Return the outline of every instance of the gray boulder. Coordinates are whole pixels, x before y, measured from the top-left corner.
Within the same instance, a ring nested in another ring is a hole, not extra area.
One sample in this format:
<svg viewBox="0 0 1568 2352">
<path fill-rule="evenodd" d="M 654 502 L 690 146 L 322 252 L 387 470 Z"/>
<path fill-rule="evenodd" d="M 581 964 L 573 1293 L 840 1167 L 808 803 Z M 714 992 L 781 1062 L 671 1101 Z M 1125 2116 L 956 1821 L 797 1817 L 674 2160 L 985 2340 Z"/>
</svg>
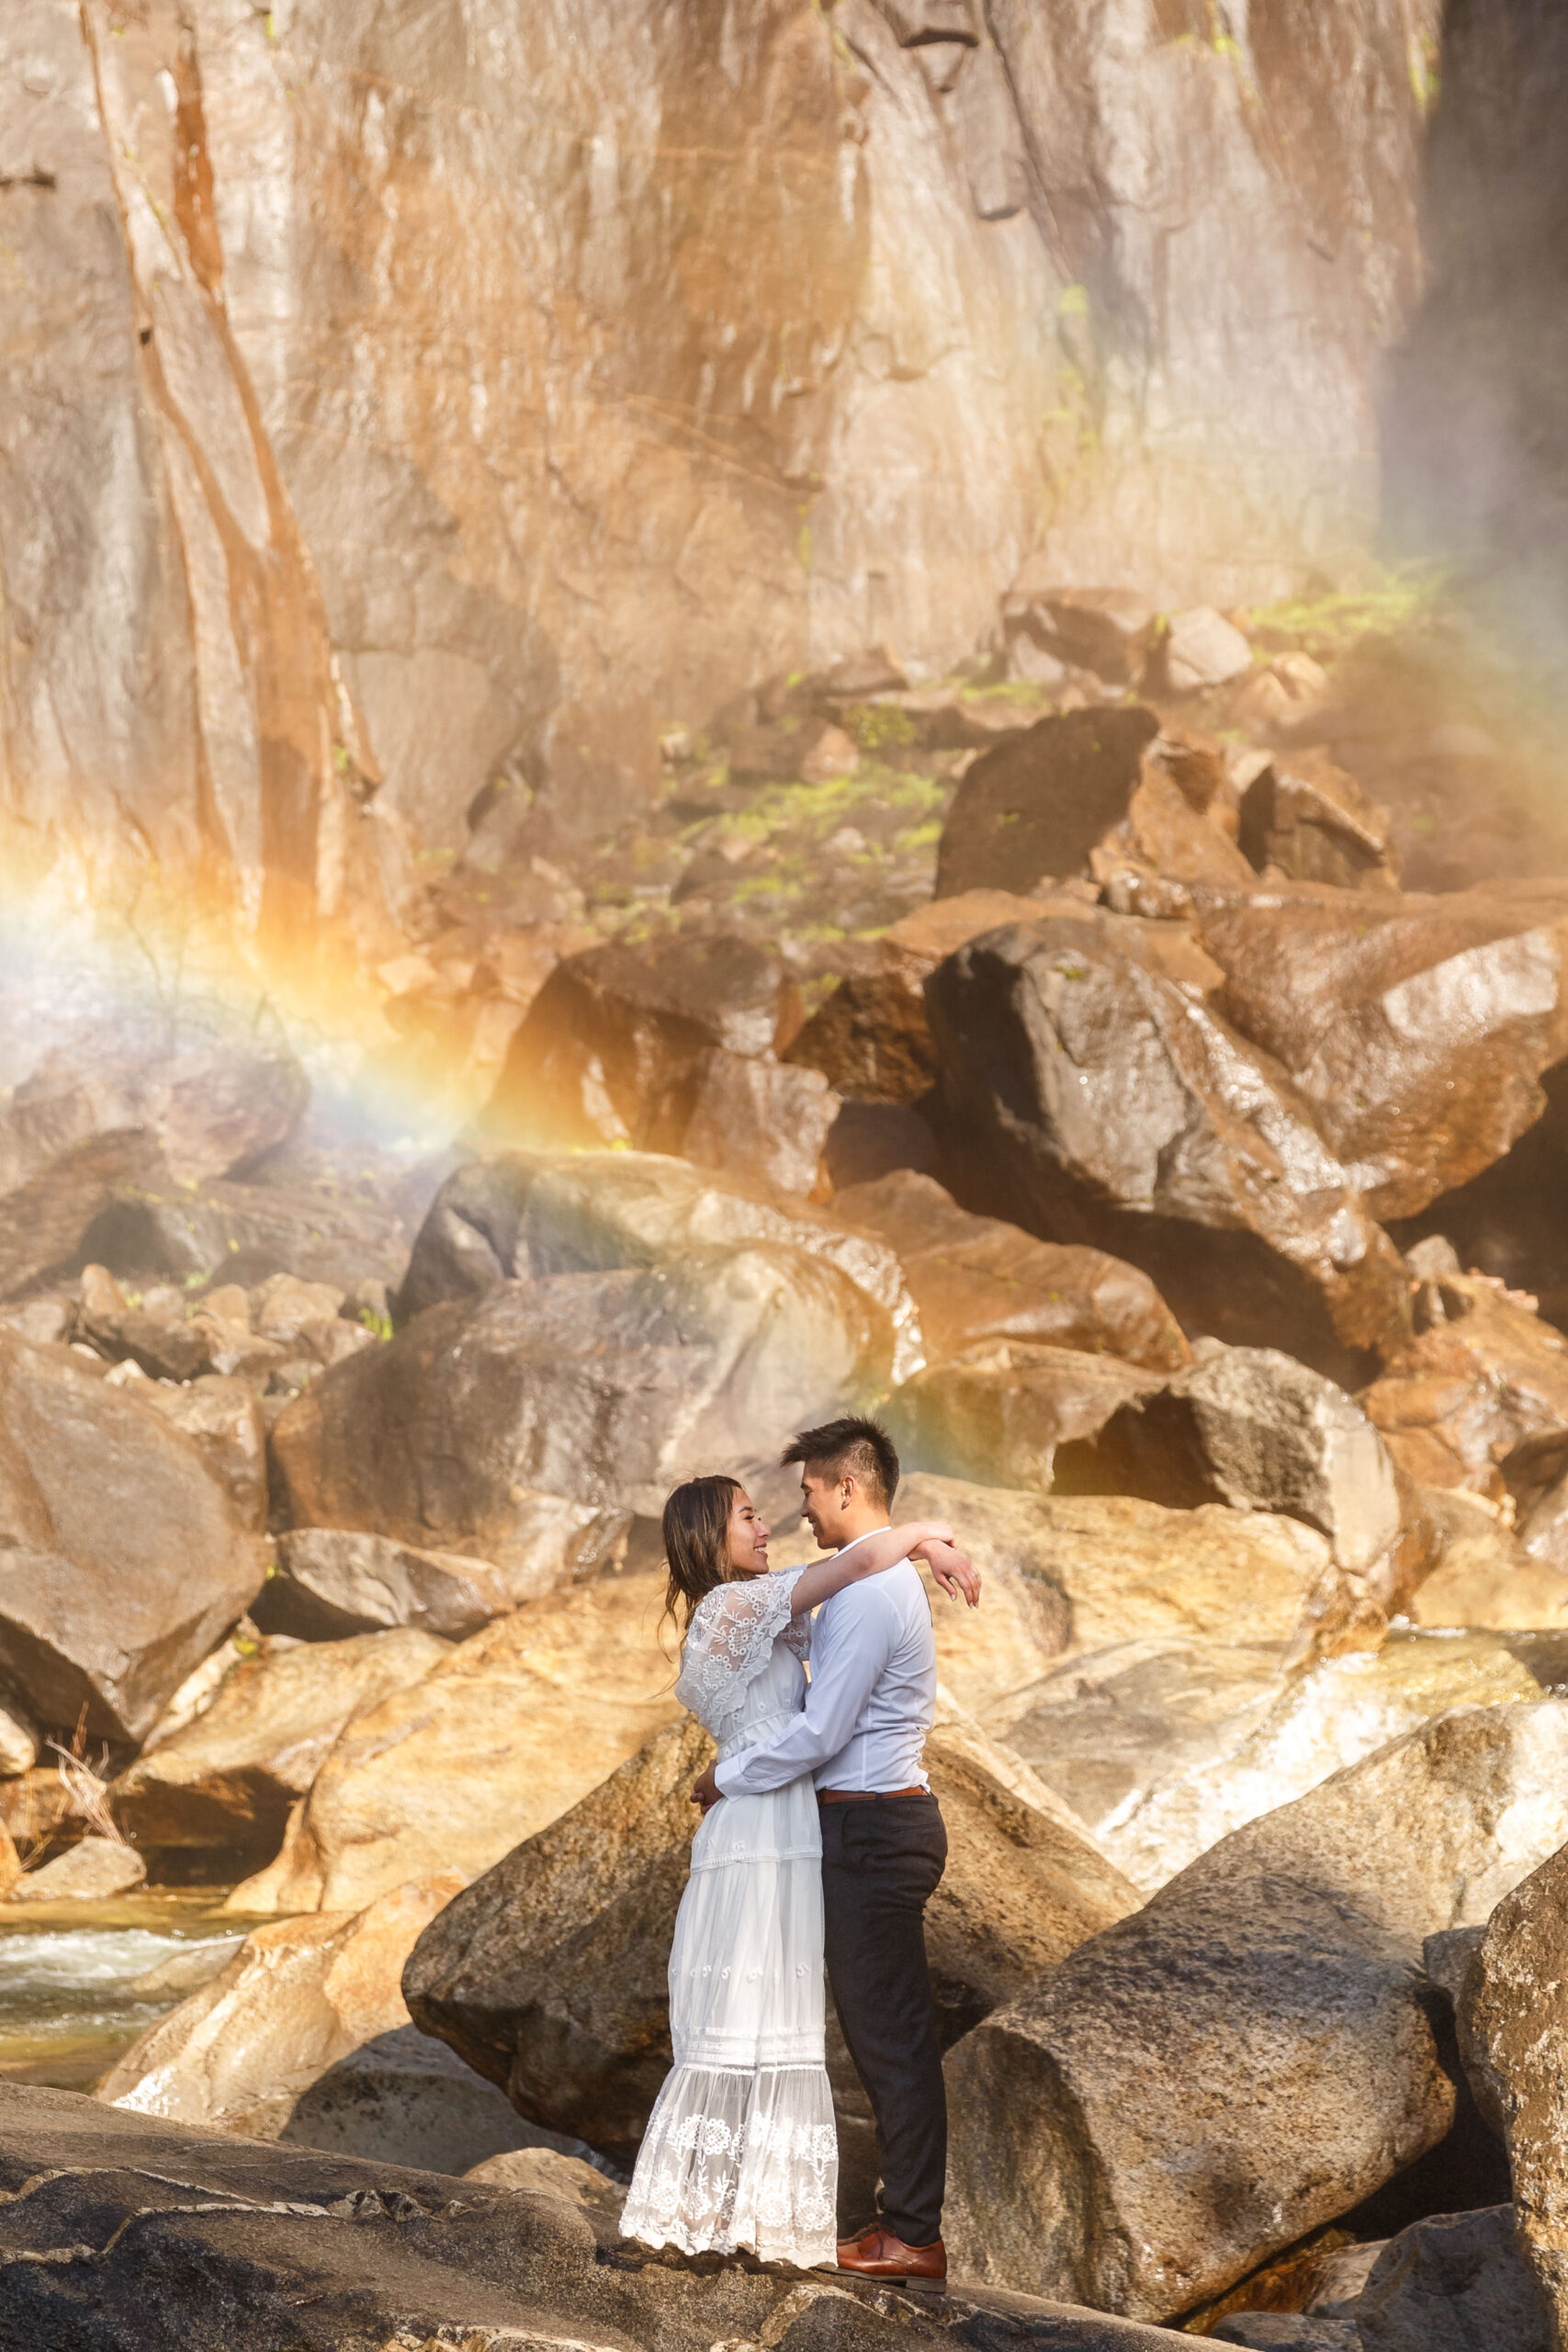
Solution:
<svg viewBox="0 0 1568 2352">
<path fill-rule="evenodd" d="M 1031 2292 L 1048 2290 L 1141 2318 L 1165 2317 L 1216 2297 L 1279 2250 L 1348 2210 L 1447 2134 L 1456 2106 L 1417 1967 L 1426 1935 L 1479 1920 L 1562 1840 L 1567 1825 L 1568 1703 L 1549 1702 L 1448 1713 L 1220 1841 L 1129 1917 L 1078 1949 L 1021 1998 L 989 2015 L 947 2059 L 953 2130 L 947 2225 L 950 2254 L 966 2274 Z"/>
<path fill-rule="evenodd" d="M 1323 1143 L 1311 1108 L 1283 1075 L 1204 1001 L 1078 924 L 1051 921 L 1006 928 L 970 942 L 936 968 L 925 985 L 952 1150 L 971 1202 L 1055 1240 L 1094 1245 L 1145 1269 L 1182 1322 L 1239 1345 L 1280 1346 L 1332 1377 L 1355 1383 L 1378 1356 L 1408 1336 L 1412 1312 L 1403 1260 L 1364 1208 L 1355 1174 Z"/>
<path fill-rule="evenodd" d="M 543 1492 L 605 1510 L 657 1514 L 678 1477 L 753 1452 L 759 1430 L 781 1430 L 871 1399 L 886 1388 L 894 1339 L 886 1314 L 828 1260 L 773 1241 L 695 1249 L 677 1264 L 513 1281 L 426 1311 L 389 1345 L 364 1351 L 323 1375 L 281 1415 L 273 1432 L 274 1453 L 295 1524 L 359 1528 L 418 1546 L 471 1552 L 506 1572 L 529 1561 L 528 1496 Z"/>
<path fill-rule="evenodd" d="M 1339 1566 L 1367 1574 L 1396 1546 L 1401 1533 L 1401 1500 L 1393 1465 L 1378 1430 L 1345 1392 L 1275 1348 L 1224 1348 L 1212 1342 L 1201 1344 L 1198 1363 L 1111 1416 L 1093 1451 L 1114 1488 L 1183 1509 L 1217 1501 L 1240 1509 L 1285 1511 L 1326 1534 Z"/>
<path fill-rule="evenodd" d="M 0 1330 L 0 1671 L 43 1724 L 72 1730 L 84 1712 L 89 1735 L 124 1742 L 142 1737 L 183 1679 L 218 1644 L 249 1602 L 264 1577 L 259 1546 L 192 1440 L 59 1348 L 39 1348 Z"/>
<path fill-rule="evenodd" d="M 774 1055 L 800 1025 L 798 985 L 787 967 L 761 946 L 736 936 L 684 936 L 595 947 L 566 958 L 551 972 L 514 1034 L 483 1125 L 496 1139 L 537 1146 L 617 1147 L 676 1154 L 724 1170 L 761 1175 L 787 1192 L 808 1193 L 839 1103 L 818 1071 L 780 1065 Z"/>
<path fill-rule="evenodd" d="M 1503 2132 L 1508 2154 L 1519 2241 L 1545 2302 L 1554 2346 L 1568 2328 L 1568 2228 L 1562 2212 L 1562 2184 L 1568 2164 L 1568 2111 L 1561 2054 L 1568 2021 L 1568 1966 L 1564 1960 L 1564 1918 L 1568 1890 L 1568 1845 L 1552 1853 L 1496 1905 L 1477 1951 L 1462 1971 L 1457 2013 L 1461 2049 L 1483 2113 Z"/>
<path fill-rule="evenodd" d="M 883 1239 L 731 1172 L 720 1180 L 675 1159 L 646 1152 L 507 1153 L 468 1164 L 444 1183 L 421 1227 L 396 1310 L 400 1322 L 442 1301 L 475 1295 L 508 1279 L 654 1268 L 681 1261 L 694 1251 L 754 1240 L 784 1244 L 834 1267 L 888 1315 L 895 1331 L 894 1378 L 904 1379 L 923 1360 L 918 1317 L 896 1250 Z"/>
<path fill-rule="evenodd" d="M 189 1002 L 175 1012 L 150 995 L 80 987 L 40 991 L 22 978 L 0 986 L 0 1296 L 13 1294 L 44 1271 L 71 1261 L 85 1230 L 123 1188 L 209 1180 L 288 1137 L 306 1106 L 310 1090 L 303 1069 L 282 1037 L 215 1004 Z"/>
<path fill-rule="evenodd" d="M 422 1551 L 381 1536 L 341 1529 L 310 1527 L 285 1532 L 277 1540 L 277 1572 L 265 1586 L 251 1612 L 261 1630 L 313 1641 L 328 1641 L 408 1625 L 448 1640 L 460 1640 L 533 1594 L 510 1589 L 487 1564 L 455 1554 Z"/>
</svg>

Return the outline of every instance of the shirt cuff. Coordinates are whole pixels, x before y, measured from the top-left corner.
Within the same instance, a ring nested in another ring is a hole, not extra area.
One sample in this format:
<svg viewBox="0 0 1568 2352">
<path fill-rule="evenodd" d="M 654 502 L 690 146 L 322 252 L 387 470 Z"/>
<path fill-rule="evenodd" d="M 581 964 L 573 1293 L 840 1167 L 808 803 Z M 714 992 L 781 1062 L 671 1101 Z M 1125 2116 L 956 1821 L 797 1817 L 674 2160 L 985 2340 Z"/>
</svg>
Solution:
<svg viewBox="0 0 1568 2352">
<path fill-rule="evenodd" d="M 715 1783 L 721 1796 L 729 1797 L 733 1792 L 725 1786 L 724 1774 L 739 1767 L 741 1758 L 734 1758 L 715 1768 Z"/>
</svg>

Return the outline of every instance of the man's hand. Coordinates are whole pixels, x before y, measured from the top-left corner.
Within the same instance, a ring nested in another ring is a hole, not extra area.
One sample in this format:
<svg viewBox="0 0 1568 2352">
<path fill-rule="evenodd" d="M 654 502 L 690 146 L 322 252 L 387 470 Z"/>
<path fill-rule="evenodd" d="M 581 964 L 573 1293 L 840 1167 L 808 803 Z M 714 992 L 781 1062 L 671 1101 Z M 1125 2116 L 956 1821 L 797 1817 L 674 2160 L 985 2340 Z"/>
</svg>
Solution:
<svg viewBox="0 0 1568 2352">
<path fill-rule="evenodd" d="M 981 1575 L 967 1555 L 951 1544 L 935 1543 L 921 1548 L 935 1580 L 951 1598 L 964 1600 L 971 1609 L 979 1606 L 981 1591 Z"/>
<path fill-rule="evenodd" d="M 722 1800 L 722 1792 L 716 1785 L 715 1764 L 710 1764 L 694 1783 L 691 1794 L 691 1801 L 699 1807 L 705 1816 L 714 1804 Z"/>
</svg>

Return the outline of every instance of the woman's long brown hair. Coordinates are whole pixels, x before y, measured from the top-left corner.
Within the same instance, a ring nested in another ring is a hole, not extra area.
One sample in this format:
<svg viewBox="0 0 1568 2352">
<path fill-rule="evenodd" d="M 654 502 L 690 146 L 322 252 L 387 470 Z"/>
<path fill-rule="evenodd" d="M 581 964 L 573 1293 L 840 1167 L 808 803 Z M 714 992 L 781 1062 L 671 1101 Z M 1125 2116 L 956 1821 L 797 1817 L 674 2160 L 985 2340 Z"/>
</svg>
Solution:
<svg viewBox="0 0 1568 2352">
<path fill-rule="evenodd" d="M 736 1496 L 743 1491 L 737 1480 L 724 1475 L 711 1475 L 688 1480 L 671 1491 L 662 1512 L 662 1532 L 668 1573 L 666 1609 L 682 1633 L 689 1626 L 694 1611 L 707 1593 L 729 1579 L 728 1524 Z"/>
</svg>

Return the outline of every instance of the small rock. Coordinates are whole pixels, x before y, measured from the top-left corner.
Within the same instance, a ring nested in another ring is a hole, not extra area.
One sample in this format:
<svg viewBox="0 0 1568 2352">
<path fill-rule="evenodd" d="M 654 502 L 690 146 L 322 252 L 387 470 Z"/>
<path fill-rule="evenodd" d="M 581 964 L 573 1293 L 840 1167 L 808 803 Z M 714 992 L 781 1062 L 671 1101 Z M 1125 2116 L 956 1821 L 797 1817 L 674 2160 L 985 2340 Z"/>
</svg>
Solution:
<svg viewBox="0 0 1568 2352">
<path fill-rule="evenodd" d="M 316 1324 L 336 1320 L 344 1295 L 333 1285 L 304 1282 L 292 1275 L 280 1272 L 258 1287 L 250 1299 L 252 1327 L 261 1337 L 284 1344 L 299 1340 Z"/>
<path fill-rule="evenodd" d="M 36 1871 L 24 1874 L 12 1888 L 8 1900 L 14 1903 L 87 1901 L 108 1899 L 143 1883 L 147 1874 L 145 1861 L 132 1848 L 115 1839 L 88 1835 L 74 1847 Z"/>
<path fill-rule="evenodd" d="M 19 1701 L 7 1699 L 0 1702 L 0 1778 L 13 1777 L 29 1770 L 38 1759 L 42 1736 Z"/>
<path fill-rule="evenodd" d="M 1160 659 L 1166 681 L 1173 693 L 1187 694 L 1221 685 L 1252 668 L 1251 648 L 1245 635 L 1213 607 L 1199 605 L 1173 616 L 1160 644 Z"/>
<path fill-rule="evenodd" d="M 125 1990 L 136 2000 L 155 2001 L 182 1999 L 203 1987 L 222 1973 L 244 1939 L 238 1934 L 201 1943 L 187 1951 L 177 1952 L 131 1981 Z"/>
<path fill-rule="evenodd" d="M 245 1381 L 210 1373 L 176 1387 L 149 1383 L 144 1401 L 197 1442 L 209 1469 L 229 1494 L 241 1522 L 259 1532 L 266 1528 L 267 1504 L 265 1422 L 254 1392 Z"/>
<path fill-rule="evenodd" d="M 860 752 L 852 739 L 840 727 L 830 725 L 823 729 L 799 763 L 798 774 L 807 784 L 825 783 L 838 777 L 853 775 L 860 763 Z"/>
<path fill-rule="evenodd" d="M 1269 866 L 1293 879 L 1359 888 L 1393 889 L 1399 878 L 1399 857 L 1392 842 L 1390 812 L 1370 800 L 1351 776 L 1321 755 L 1293 760 L 1290 768 L 1270 763 L 1248 785 L 1240 803 L 1239 844 L 1259 873 Z"/>
<path fill-rule="evenodd" d="M 62 1343 L 69 1339 L 72 1321 L 71 1310 L 65 1301 L 40 1297 L 9 1308 L 0 1319 L 26 1339 L 39 1345 Z"/>
<path fill-rule="evenodd" d="M 1053 582 L 1045 558 L 1031 557 L 1001 602 L 1002 621 L 1009 637 L 1026 628 L 1043 649 L 1066 664 L 1089 671 L 1111 684 L 1131 684 L 1140 675 L 1156 628 L 1157 609 L 1139 591 L 1066 588 Z"/>
<path fill-rule="evenodd" d="M 1255 673 L 1240 689 L 1231 707 L 1234 718 L 1281 734 L 1290 734 L 1306 726 L 1328 700 L 1329 680 L 1325 671 L 1310 655 L 1299 651 L 1283 653 Z"/>
</svg>

